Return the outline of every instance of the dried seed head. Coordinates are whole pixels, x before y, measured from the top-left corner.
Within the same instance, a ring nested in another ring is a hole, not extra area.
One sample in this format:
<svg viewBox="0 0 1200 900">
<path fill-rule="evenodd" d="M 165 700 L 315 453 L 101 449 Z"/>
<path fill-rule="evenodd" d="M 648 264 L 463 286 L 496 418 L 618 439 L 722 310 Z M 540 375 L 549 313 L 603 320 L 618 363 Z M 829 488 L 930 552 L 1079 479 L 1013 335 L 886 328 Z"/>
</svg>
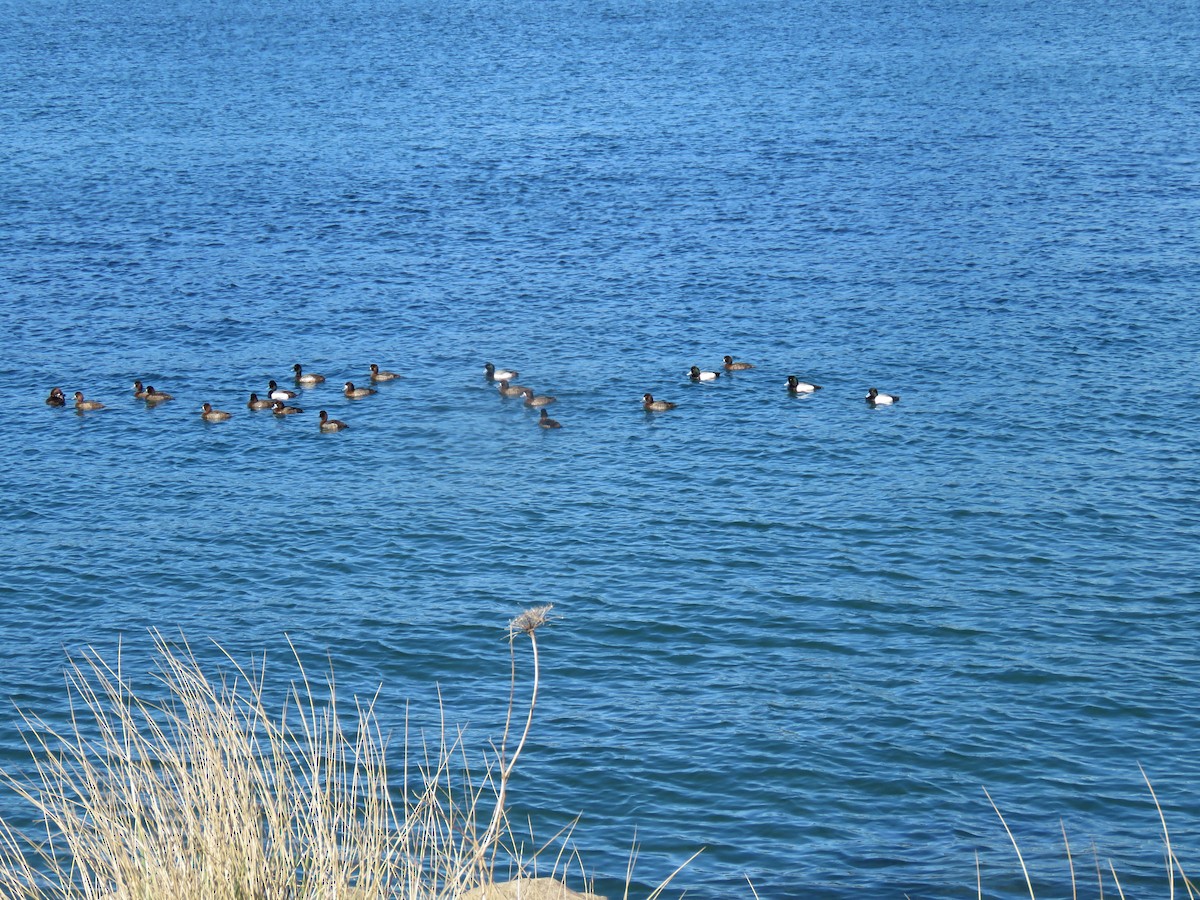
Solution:
<svg viewBox="0 0 1200 900">
<path fill-rule="evenodd" d="M 541 606 L 530 608 L 509 622 L 509 632 L 511 637 L 519 633 L 532 634 L 540 627 L 548 623 L 550 619 L 549 614 L 554 604 L 547 604 Z"/>
</svg>

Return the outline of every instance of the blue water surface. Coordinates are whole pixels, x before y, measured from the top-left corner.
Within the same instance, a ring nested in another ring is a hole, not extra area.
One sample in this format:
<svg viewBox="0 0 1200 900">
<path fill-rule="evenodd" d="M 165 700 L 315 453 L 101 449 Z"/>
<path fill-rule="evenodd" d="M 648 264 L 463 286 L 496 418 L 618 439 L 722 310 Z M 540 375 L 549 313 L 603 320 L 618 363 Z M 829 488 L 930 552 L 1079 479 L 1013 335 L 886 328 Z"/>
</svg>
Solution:
<svg viewBox="0 0 1200 900">
<path fill-rule="evenodd" d="M 1070 891 L 1060 818 L 1087 872 L 1091 841 L 1134 895 L 1166 892 L 1159 819 L 1137 766 L 1153 780 L 1184 866 L 1199 859 L 1199 668 L 1200 422 L 1193 411 L 1200 351 L 1200 21 L 1193 2 L 757 2 L 753 0 L 369 0 L 266 2 L 0 0 L 0 383 L 6 463 L 0 471 L 0 694 L 56 722 L 67 716 L 62 666 L 87 645 L 147 674 L 154 630 L 186 635 L 202 657 L 267 658 L 290 678 L 288 638 L 316 669 L 330 662 L 343 692 L 374 693 L 384 727 L 437 726 L 437 691 L 475 754 L 499 735 L 508 696 L 507 620 L 532 604 L 553 603 L 560 618 L 540 634 L 543 683 L 533 733 L 511 788 L 515 817 L 546 838 L 578 816 L 572 839 L 602 892 L 619 897 L 630 845 L 641 844 L 634 895 L 704 848 L 673 884 L 694 898 L 761 897 L 974 897 L 976 850 L 989 896 L 1028 893 L 985 786 L 1017 834 L 1040 892 Z M 244 406 L 298 362 L 329 380 L 294 400 L 306 413 L 281 420 Z M 520 382 L 555 396 L 556 432 L 482 378 L 487 361 L 520 369 Z M 28 767 L 16 712 L 0 718 L 0 765 Z M 341 382 L 365 383 L 370 362 L 404 374 L 361 402 L 341 397 Z M 42 404 L 54 384 L 107 404 L 84 415 Z M 688 366 L 716 367 L 726 353 L 756 368 L 692 385 Z M 176 395 L 153 409 L 131 397 L 134 378 Z M 902 395 L 898 406 L 872 409 L 862 399 L 870 386 Z M 351 424 L 342 435 L 317 432 L 320 408 Z M 824 385 L 810 397 L 788 396 L 786 374 Z M 221 426 L 199 420 L 202 401 L 235 413 Z M 642 411 L 644 392 L 679 404 L 667 414 Z M 30 813 L 10 796 L 0 809 L 13 822 Z"/>
</svg>

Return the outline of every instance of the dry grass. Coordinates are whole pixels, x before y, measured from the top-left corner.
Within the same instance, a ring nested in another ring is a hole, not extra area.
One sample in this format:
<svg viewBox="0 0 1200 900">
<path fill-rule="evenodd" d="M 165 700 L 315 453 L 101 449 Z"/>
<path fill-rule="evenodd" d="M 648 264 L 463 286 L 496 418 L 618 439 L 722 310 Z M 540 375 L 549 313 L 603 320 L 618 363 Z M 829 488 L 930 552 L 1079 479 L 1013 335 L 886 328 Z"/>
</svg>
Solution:
<svg viewBox="0 0 1200 900">
<path fill-rule="evenodd" d="M 1170 900 L 1186 895 L 1189 900 L 1200 900 L 1200 889 L 1186 874 L 1180 861 L 1173 848 L 1165 816 L 1151 783 L 1144 770 L 1139 767 L 1156 809 L 1162 829 L 1166 874 L 1167 896 Z M 1015 836 L 997 805 L 985 788 L 984 793 L 1000 821 L 1012 845 L 1022 871 L 1023 880 L 1031 900 L 1036 900 L 1036 894 L 1031 876 Z M 1125 895 L 1113 860 L 1107 860 L 1107 874 L 1096 851 L 1095 862 L 1097 895 L 1102 900 L 1105 895 L 1105 884 L 1106 874 L 1111 877 L 1113 891 L 1120 900 L 1125 900 Z M 1065 825 L 1061 825 L 1068 866 L 1070 874 L 1071 894 L 1073 900 L 1078 897 L 1078 880 Z M 983 888 L 978 856 L 976 854 L 976 876 L 977 896 L 982 900 Z"/>
<path fill-rule="evenodd" d="M 342 711 L 331 674 L 314 685 L 296 656 L 299 673 L 278 716 L 267 707 L 263 668 L 247 671 L 230 658 L 230 676 L 210 680 L 186 643 L 173 644 L 154 634 L 163 700 L 146 700 L 120 669 L 89 652 L 67 670 L 72 718 L 58 731 L 37 717 L 25 716 L 34 770 L 23 777 L 5 772 L 2 779 L 34 808 L 43 831 L 36 840 L 0 821 L 0 897 L 75 900 L 263 900 L 315 898 L 438 900 L 491 884 L 499 861 L 514 875 L 530 869 L 508 827 L 505 804 L 507 784 L 531 726 L 537 694 L 537 629 L 549 619 L 547 607 L 528 611 L 510 624 L 510 643 L 527 634 L 534 647 L 534 684 L 523 731 L 515 750 L 507 755 L 508 727 L 479 784 L 473 784 L 460 733 L 450 737 L 443 721 L 435 745 L 416 747 L 419 762 L 409 766 L 410 748 L 406 732 L 402 797 L 395 801 L 389 787 L 386 746 L 371 702 L 354 701 L 352 712 Z M 551 874 L 578 860 L 559 852 Z M 477 817 L 490 808 L 486 829 Z"/>
</svg>

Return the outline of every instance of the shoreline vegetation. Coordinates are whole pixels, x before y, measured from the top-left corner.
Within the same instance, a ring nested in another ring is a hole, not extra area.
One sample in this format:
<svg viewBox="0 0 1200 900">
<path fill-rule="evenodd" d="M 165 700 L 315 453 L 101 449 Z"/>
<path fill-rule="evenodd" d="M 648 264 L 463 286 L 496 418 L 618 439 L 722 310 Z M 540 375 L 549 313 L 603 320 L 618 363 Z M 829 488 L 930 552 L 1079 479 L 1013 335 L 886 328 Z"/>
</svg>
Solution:
<svg viewBox="0 0 1200 900">
<path fill-rule="evenodd" d="M 509 623 L 510 689 L 504 730 L 477 779 L 472 775 L 461 730 L 451 735 L 443 718 L 434 742 L 411 740 L 406 714 L 403 768 L 398 790 L 389 778 L 387 742 L 375 715 L 375 700 L 353 699 L 353 712 L 341 711 L 332 672 L 312 682 L 293 646 L 298 679 L 292 681 L 278 715 L 268 708 L 265 663 L 246 669 L 221 650 L 232 669 L 214 679 L 205 674 L 185 638 L 173 643 L 154 631 L 159 700 L 137 692 L 117 661 L 115 667 L 90 650 L 67 666 L 70 725 L 57 730 L 35 715 L 22 713 L 33 773 L 0 772 L 0 782 L 33 807 L 40 831 L 37 838 L 0 819 L 0 900 L 376 900 L 599 900 L 570 840 L 572 825 L 532 850 L 510 827 L 507 800 L 509 783 L 532 727 L 540 676 L 537 631 L 551 621 L 552 604 L 528 609 Z M 1172 848 L 1166 820 L 1148 777 L 1142 772 L 1161 821 L 1169 898 L 1200 896 Z M 527 635 L 532 657 L 532 680 L 527 699 L 518 712 L 516 642 Z M 1094 844 L 1096 888 L 1101 899 L 1109 876 L 1118 898 L 1125 897 L 1114 863 L 1103 864 Z M 1012 844 L 1031 900 L 1037 896 L 1017 840 L 986 788 L 985 793 Z M 698 851 L 648 893 L 646 900 L 657 900 Z M 1073 898 L 1078 898 L 1075 862 L 1063 827 Z M 629 900 L 636 846 L 631 854 L 623 900 Z M 984 880 L 976 853 L 976 896 L 984 898 Z"/>
<path fill-rule="evenodd" d="M 403 771 L 397 788 L 388 766 L 387 741 L 376 718 L 375 699 L 354 698 L 351 710 L 340 707 L 332 672 L 313 682 L 293 645 L 297 672 L 278 715 L 268 708 L 265 663 L 246 669 L 224 652 L 230 671 L 214 679 L 206 674 L 185 639 L 175 643 L 153 633 L 160 689 L 153 700 L 135 690 L 118 657 L 115 667 L 90 650 L 67 666 L 70 724 L 57 730 L 35 715 L 22 713 L 33 773 L 0 772 L 0 780 L 33 808 L 39 832 L 36 837 L 0 820 L 0 898 L 31 900 L 298 900 L 304 898 L 439 900 L 451 898 L 550 900 L 597 900 L 576 853 L 568 850 L 570 828 L 531 851 L 513 831 L 507 816 L 507 787 L 532 726 L 538 686 L 537 630 L 550 621 L 550 605 L 528 609 L 508 625 L 512 676 L 505 727 L 479 778 L 472 776 L 461 732 L 450 734 L 443 719 L 433 742 L 411 740 L 406 716 Z M 533 657 L 533 679 L 519 733 L 513 729 L 517 706 L 516 640 L 528 635 Z M 660 895 L 670 878 L 650 895 Z"/>
</svg>

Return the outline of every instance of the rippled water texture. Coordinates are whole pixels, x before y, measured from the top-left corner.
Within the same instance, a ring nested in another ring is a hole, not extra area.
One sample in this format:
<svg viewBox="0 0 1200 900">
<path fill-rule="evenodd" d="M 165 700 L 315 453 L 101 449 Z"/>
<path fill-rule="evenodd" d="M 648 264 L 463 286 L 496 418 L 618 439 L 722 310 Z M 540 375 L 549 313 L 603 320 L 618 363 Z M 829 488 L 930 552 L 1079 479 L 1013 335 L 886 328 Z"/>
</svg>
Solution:
<svg viewBox="0 0 1200 900">
<path fill-rule="evenodd" d="M 981 788 L 986 785 L 1019 836 L 1040 887 L 1067 895 L 1060 816 L 1078 852 L 1093 840 L 1136 894 L 1163 882 L 1157 817 L 1136 766 L 1155 780 L 1180 856 L 1198 867 L 1197 562 L 1200 427 L 1192 406 L 1198 368 L 1198 21 L 1193 3 L 1014 3 L 516 2 L 0 3 L 0 311 L 4 435 L 0 691 L 20 706 L 62 719 L 64 655 L 89 644 L 145 672 L 153 626 L 246 659 L 266 651 L 286 678 L 286 635 L 316 667 L 329 655 L 344 691 L 381 692 L 384 724 L 437 723 L 435 688 L 480 753 L 497 734 L 506 699 L 505 622 L 525 606 L 552 601 L 562 618 L 543 634 L 544 695 L 512 798 L 544 838 L 582 812 L 573 840 L 611 894 L 637 828 L 640 878 L 652 883 L 701 846 L 707 848 L 677 881 L 694 898 L 760 897 L 973 895 L 977 849 L 989 893 L 1019 895 L 1018 865 Z M 306 412 L 282 421 L 243 406 L 298 361 L 330 380 L 295 400 Z M 520 382 L 555 396 L 553 432 L 482 379 L 486 360 L 520 369 Z M 342 381 L 364 382 L 371 361 L 405 374 L 361 402 L 341 397 Z M 708 385 L 688 382 L 688 366 L 716 367 L 726 353 L 757 365 Z M 108 404 L 92 415 L 42 404 L 53 384 Z M 0 763 L 23 765 L 17 716 L 0 718 Z M 130 395 L 135 377 L 177 396 L 150 410 Z M 896 407 L 871 409 L 861 399 L 871 385 L 903 396 Z M 809 398 L 785 393 L 788 373 L 824 385 Z M 318 409 L 351 423 L 345 434 L 319 434 Z M 223 426 L 200 422 L 201 401 L 235 413 Z M 669 413 L 643 413 L 644 392 L 679 404 Z"/>
</svg>

